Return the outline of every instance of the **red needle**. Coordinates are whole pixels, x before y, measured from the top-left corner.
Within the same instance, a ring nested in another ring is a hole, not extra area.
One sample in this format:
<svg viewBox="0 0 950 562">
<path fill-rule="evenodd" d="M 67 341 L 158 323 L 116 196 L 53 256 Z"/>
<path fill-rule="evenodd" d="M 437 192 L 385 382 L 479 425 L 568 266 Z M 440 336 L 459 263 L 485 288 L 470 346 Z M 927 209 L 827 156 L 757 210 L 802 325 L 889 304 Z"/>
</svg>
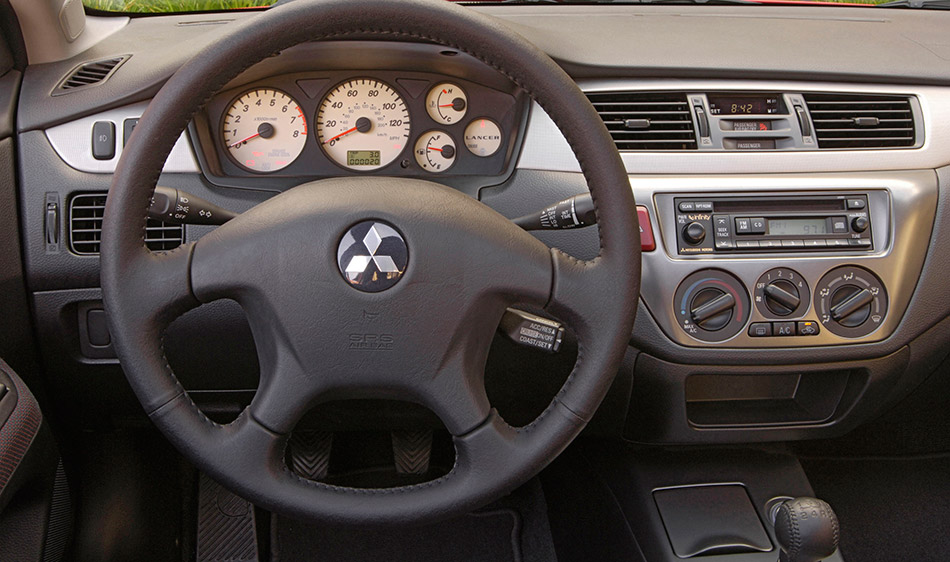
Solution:
<svg viewBox="0 0 950 562">
<path fill-rule="evenodd" d="M 431 147 L 427 147 L 429 151 L 430 150 L 433 150 L 441 152 L 444 150 L 440 148 Z"/>
<path fill-rule="evenodd" d="M 451 104 L 445 104 L 437 106 L 439 107 L 451 107 L 455 104 L 449 103 Z"/>
<path fill-rule="evenodd" d="M 260 133 L 258 132 L 242 140 L 236 142 L 230 145 L 230 147 L 235 147 L 243 143 L 256 137 L 260 136 Z"/>
<path fill-rule="evenodd" d="M 323 142 L 326 144 L 335 140 L 341 137 L 358 130 L 358 127 L 355 126 L 351 128 Z"/>
</svg>

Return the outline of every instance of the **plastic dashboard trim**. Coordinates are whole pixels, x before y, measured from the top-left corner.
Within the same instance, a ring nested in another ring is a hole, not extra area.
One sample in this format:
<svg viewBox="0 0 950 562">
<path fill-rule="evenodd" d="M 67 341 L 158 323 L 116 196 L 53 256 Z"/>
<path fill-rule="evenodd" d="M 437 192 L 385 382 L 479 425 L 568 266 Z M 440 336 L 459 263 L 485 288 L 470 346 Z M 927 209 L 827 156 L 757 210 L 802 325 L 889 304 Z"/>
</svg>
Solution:
<svg viewBox="0 0 950 562">
<path fill-rule="evenodd" d="M 909 95 L 917 98 L 920 109 L 918 135 L 924 134 L 924 142 L 918 149 L 842 150 L 820 149 L 809 151 L 651 151 L 623 152 L 622 157 L 629 174 L 748 174 L 763 173 L 876 171 L 910 169 L 933 169 L 950 165 L 950 127 L 939 127 L 934 124 L 950 123 L 950 88 L 927 86 L 864 85 L 830 82 L 800 82 L 745 80 L 658 80 L 603 79 L 577 81 L 585 92 L 623 91 L 671 91 L 694 92 L 717 91 L 771 91 L 804 93 L 818 92 Z M 576 172 L 580 169 L 567 144 L 547 115 L 539 108 L 533 106 L 518 168 L 552 171 Z"/>
</svg>

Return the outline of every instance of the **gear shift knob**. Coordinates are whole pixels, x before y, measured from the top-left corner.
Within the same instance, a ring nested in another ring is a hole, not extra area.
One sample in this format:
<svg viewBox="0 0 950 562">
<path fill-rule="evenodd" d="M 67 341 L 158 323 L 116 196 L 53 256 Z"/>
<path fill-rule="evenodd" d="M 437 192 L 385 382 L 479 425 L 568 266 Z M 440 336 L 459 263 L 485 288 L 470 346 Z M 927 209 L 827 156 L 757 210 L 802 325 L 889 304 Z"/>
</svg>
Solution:
<svg viewBox="0 0 950 562">
<path fill-rule="evenodd" d="M 839 538 L 839 525 L 836 515 L 829 504 L 819 499 L 807 497 L 801 497 L 783 502 L 775 513 L 774 523 L 776 538 L 780 547 L 780 562 L 816 562 L 831 556 L 837 550 Z"/>
</svg>

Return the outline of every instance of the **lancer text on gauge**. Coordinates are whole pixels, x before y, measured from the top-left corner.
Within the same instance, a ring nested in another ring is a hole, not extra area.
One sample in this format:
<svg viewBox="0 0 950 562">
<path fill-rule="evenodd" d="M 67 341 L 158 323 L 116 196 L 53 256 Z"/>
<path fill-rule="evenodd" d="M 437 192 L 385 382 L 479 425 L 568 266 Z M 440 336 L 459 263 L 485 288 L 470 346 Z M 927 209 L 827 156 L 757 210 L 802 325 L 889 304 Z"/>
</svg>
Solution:
<svg viewBox="0 0 950 562">
<path fill-rule="evenodd" d="M 322 101 L 316 117 L 318 141 L 328 156 L 339 165 L 349 169 L 365 171 L 381 168 L 393 162 L 403 151 L 408 141 L 410 129 L 410 117 L 406 104 L 398 93 L 386 83 L 367 78 L 349 80 L 335 87 Z"/>
</svg>

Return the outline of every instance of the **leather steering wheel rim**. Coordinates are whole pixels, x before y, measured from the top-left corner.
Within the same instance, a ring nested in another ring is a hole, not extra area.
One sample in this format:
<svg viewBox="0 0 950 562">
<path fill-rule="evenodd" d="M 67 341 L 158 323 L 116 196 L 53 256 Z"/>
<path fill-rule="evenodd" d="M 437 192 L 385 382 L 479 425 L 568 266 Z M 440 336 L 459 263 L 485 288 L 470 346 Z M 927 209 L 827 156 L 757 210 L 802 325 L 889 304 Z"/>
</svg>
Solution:
<svg viewBox="0 0 950 562">
<path fill-rule="evenodd" d="M 261 507 L 292 516 L 352 523 L 423 522 L 467 512 L 512 490 L 545 467 L 586 425 L 608 390 L 625 351 L 636 312 L 639 290 L 640 244 L 635 204 L 624 166 L 604 124 L 571 78 L 543 52 L 492 18 L 442 0 L 296 0 L 253 16 L 190 60 L 167 81 L 143 115 L 116 169 L 103 220 L 101 284 L 116 351 L 130 384 L 149 416 L 184 456 L 209 475 Z M 296 187 L 267 201 L 196 241 L 167 252 L 150 252 L 144 245 L 146 210 L 168 152 L 199 109 L 229 81 L 254 64 L 301 42 L 353 38 L 425 41 L 464 51 L 510 78 L 546 111 L 573 148 L 593 197 L 602 247 L 597 258 L 584 262 L 547 247 L 477 201 L 431 182 L 376 177 L 331 179 Z M 363 395 L 383 394 L 431 404 L 453 435 L 457 456 L 454 468 L 443 477 L 418 485 L 381 489 L 344 488 L 301 479 L 283 464 L 286 442 L 296 420 L 322 396 L 345 396 L 345 391 Z M 247 313 L 262 364 L 261 386 L 250 406 L 232 423 L 220 426 L 203 415 L 178 382 L 164 355 L 163 333 L 169 323 L 186 311 L 224 296 L 238 301 Z M 578 336 L 578 361 L 563 388 L 537 420 L 522 428 L 511 428 L 491 409 L 475 371 L 484 364 L 488 342 L 506 304 L 529 301 L 565 321 Z M 404 281 L 372 298 L 345 285 L 333 261 L 333 277 L 324 270 L 347 226 L 361 219 L 384 220 L 403 230 L 412 257 Z M 405 338 L 389 375 L 375 356 L 347 354 L 330 345 L 315 351 L 299 344 L 306 331 L 325 329 L 331 341 L 352 310 L 367 303 L 403 312 L 388 319 Z M 306 250 L 290 250 L 280 243 L 290 236 L 311 236 Z M 320 305 L 334 326 L 315 327 L 309 317 Z M 461 314 L 478 312 L 463 325 L 449 318 L 452 305 Z M 452 334 L 445 343 L 431 335 L 435 326 Z M 424 306 L 436 308 L 432 313 L 407 314 Z M 462 249 L 465 260 L 451 260 Z M 353 370 L 354 363 L 375 368 Z"/>
</svg>

